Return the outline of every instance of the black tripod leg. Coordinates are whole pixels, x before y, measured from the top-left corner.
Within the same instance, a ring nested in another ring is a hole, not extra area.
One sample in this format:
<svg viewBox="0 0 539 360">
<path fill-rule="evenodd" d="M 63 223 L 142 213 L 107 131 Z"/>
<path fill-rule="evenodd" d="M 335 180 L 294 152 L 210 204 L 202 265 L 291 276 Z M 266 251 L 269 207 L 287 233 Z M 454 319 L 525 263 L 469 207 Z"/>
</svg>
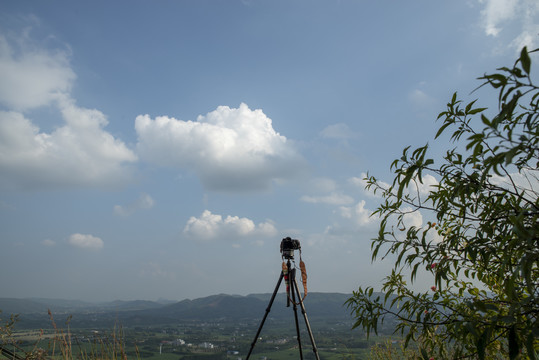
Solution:
<svg viewBox="0 0 539 360">
<path fill-rule="evenodd" d="M 299 298 L 299 294 L 293 285 L 295 282 L 295 269 L 291 269 L 293 270 L 289 270 L 290 278 L 290 291 L 293 304 L 293 308 L 296 328 L 297 337 L 299 353 L 300 353 L 300 359 L 303 360 L 303 354 L 302 349 L 300 332 L 299 325 L 297 310 L 297 306 L 295 294 L 297 293 L 298 294 L 298 300 Z"/>
<path fill-rule="evenodd" d="M 310 339 L 313 350 L 313 354 L 314 353 L 317 360 L 320 360 L 318 352 L 309 322 L 307 316 L 306 311 L 304 305 L 302 301 L 299 301 L 299 302 L 305 322 L 306 326 Z M 294 277 L 292 284 L 293 290 L 298 294 L 298 298 L 300 298 L 299 292 L 299 288 L 296 280 Z M 297 316 L 296 318 L 296 327 L 297 325 Z M 299 340 L 299 336 L 298 334 L 298 338 Z"/>
<path fill-rule="evenodd" d="M 267 308 L 266 309 L 265 314 L 261 322 L 257 332 L 252 343 L 249 351 L 247 355 L 246 360 L 248 360 L 255 345 L 267 317 L 270 311 L 275 298 L 281 283 L 284 275 L 282 271 L 273 293 Z"/>
</svg>

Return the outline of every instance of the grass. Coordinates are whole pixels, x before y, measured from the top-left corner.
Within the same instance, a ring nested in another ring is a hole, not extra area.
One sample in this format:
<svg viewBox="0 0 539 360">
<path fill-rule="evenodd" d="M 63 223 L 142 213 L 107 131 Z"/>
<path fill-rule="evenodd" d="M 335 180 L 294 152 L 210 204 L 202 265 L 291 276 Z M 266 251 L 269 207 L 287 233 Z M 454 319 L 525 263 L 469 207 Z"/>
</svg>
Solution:
<svg viewBox="0 0 539 360">
<path fill-rule="evenodd" d="M 92 339 L 86 338 L 80 339 L 72 334 L 69 325 L 71 317 L 66 320 L 66 330 L 57 326 L 51 311 L 48 311 L 52 327 L 52 332 L 45 332 L 44 330 L 15 333 L 13 329 L 18 317 L 13 315 L 8 320 L 0 326 L 0 353 L 9 359 L 18 360 L 26 359 L 31 360 L 45 359 L 50 360 L 69 360 L 73 359 L 84 360 L 100 359 L 105 360 L 127 360 L 127 353 L 123 338 L 122 327 L 114 328 L 110 334 L 94 334 Z M 134 356 L 139 359 L 137 347 L 135 343 Z"/>
<path fill-rule="evenodd" d="M 317 348 L 320 359 L 326 360 L 367 359 L 371 349 L 355 348 L 348 348 L 345 346 L 339 346 L 330 349 L 328 348 Z M 266 351 L 263 350 L 259 351 L 255 350 L 250 358 L 254 359 L 259 359 L 266 356 L 268 359 L 275 360 L 297 360 L 299 357 L 299 351 L 296 345 L 278 350 L 273 349 Z M 303 357 L 306 359 L 315 359 L 315 357 L 311 346 L 303 345 Z"/>
<path fill-rule="evenodd" d="M 196 347 L 166 345 L 162 346 L 162 355 L 159 350 L 161 341 L 170 339 L 170 335 L 166 335 L 160 332 L 154 333 L 133 334 L 131 329 L 124 330 L 121 326 L 115 326 L 111 331 L 99 332 L 86 328 L 78 328 L 73 331 L 70 326 L 70 316 L 63 326 L 58 326 L 51 312 L 49 312 L 50 328 L 43 330 L 14 331 L 14 325 L 18 318 L 12 315 L 4 324 L 0 318 L 0 347 L 4 349 L 3 357 L 13 360 L 36 360 L 40 359 L 53 360 L 125 360 L 129 359 L 160 360 L 192 360 L 237 359 L 237 355 L 226 355 L 226 347 L 210 350 L 202 350 Z M 407 360 L 420 358 L 415 351 L 402 349 L 402 343 L 387 336 L 382 336 L 372 340 L 351 341 L 343 338 L 334 338 L 324 339 L 323 334 L 317 343 L 320 360 L 359 360 L 363 359 L 380 360 Z M 257 360 L 264 356 L 272 360 L 296 360 L 300 357 L 296 342 L 291 341 L 278 345 L 261 340 L 254 349 L 251 359 Z M 304 360 L 315 359 L 310 342 L 302 336 Z M 231 337 L 225 336 L 213 331 L 209 336 L 212 341 L 223 342 Z M 237 345 L 241 350 L 240 356 L 245 356 L 248 348 L 241 340 Z M 282 328 L 275 335 L 271 330 L 268 339 L 281 339 Z M 196 339 L 204 339 L 197 332 Z"/>
</svg>

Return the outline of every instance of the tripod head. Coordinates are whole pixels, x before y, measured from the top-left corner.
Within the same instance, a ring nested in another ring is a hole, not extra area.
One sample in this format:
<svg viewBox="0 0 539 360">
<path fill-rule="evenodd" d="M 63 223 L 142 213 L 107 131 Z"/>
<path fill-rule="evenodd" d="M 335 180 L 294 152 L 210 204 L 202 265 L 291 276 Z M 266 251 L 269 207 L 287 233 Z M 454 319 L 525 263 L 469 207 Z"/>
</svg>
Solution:
<svg viewBox="0 0 539 360">
<path fill-rule="evenodd" d="M 291 237 L 287 237 L 283 239 L 282 240 L 280 246 L 280 251 L 282 255 L 283 258 L 290 259 L 294 259 L 294 250 L 300 250 L 301 253 L 301 246 L 299 240 L 293 239 L 289 238 Z"/>
</svg>

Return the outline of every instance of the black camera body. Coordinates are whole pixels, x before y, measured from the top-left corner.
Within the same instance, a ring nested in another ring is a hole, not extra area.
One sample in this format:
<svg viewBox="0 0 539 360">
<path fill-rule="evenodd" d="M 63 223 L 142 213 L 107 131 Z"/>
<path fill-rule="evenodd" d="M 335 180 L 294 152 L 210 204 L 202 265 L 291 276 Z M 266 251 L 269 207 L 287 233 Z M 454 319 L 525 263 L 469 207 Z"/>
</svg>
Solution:
<svg viewBox="0 0 539 360">
<path fill-rule="evenodd" d="M 283 239 L 282 240 L 280 246 L 280 251 L 283 257 L 287 259 L 293 259 L 294 255 L 294 250 L 301 250 L 301 248 L 299 240 L 293 239 L 289 238 L 291 237 L 287 237 Z"/>
</svg>

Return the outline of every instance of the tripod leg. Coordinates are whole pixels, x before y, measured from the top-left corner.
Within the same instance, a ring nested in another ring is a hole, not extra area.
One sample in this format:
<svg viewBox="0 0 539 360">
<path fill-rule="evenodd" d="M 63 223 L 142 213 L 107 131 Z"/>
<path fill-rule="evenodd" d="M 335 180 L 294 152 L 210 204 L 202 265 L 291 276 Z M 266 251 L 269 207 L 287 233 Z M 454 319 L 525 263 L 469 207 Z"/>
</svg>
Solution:
<svg viewBox="0 0 539 360">
<path fill-rule="evenodd" d="M 297 294 L 297 289 L 294 289 L 294 288 L 293 284 L 296 283 L 295 278 L 295 269 L 291 269 L 293 270 L 289 270 L 290 282 L 292 286 L 290 287 L 291 299 L 293 303 L 293 307 L 296 329 L 297 337 L 299 353 L 300 353 L 300 359 L 303 360 L 303 354 L 302 349 L 300 332 L 298 318 L 297 309 L 297 305 L 295 295 L 296 292 Z M 298 292 L 298 299 L 300 298 Z"/>
<path fill-rule="evenodd" d="M 286 265 L 286 267 L 283 262 L 283 272 L 285 281 L 287 298 L 286 299 L 286 306 L 289 307 L 290 305 L 290 281 L 291 273 L 290 275 L 291 267 L 291 263 L 289 258 Z"/>
<path fill-rule="evenodd" d="M 301 300 L 299 302 L 302 312 L 302 314 L 304 318 L 306 326 L 310 339 L 313 350 L 313 354 L 314 353 L 317 360 L 320 360 L 318 352 L 309 322 L 307 316 L 305 308 L 303 303 Z M 292 284 L 293 289 L 298 295 L 299 300 L 300 298 L 299 292 L 299 288 L 297 282 L 294 277 Z M 296 327 L 297 325 L 297 316 L 296 318 Z M 298 334 L 298 338 L 299 340 L 299 336 Z"/>
<path fill-rule="evenodd" d="M 249 351 L 247 355 L 246 360 L 248 360 L 255 345 L 259 336 L 266 319 L 268 315 L 271 310 L 271 307 L 273 303 L 284 275 L 282 271 L 273 293 L 267 308 L 266 309 L 265 313 L 252 343 Z"/>
</svg>

